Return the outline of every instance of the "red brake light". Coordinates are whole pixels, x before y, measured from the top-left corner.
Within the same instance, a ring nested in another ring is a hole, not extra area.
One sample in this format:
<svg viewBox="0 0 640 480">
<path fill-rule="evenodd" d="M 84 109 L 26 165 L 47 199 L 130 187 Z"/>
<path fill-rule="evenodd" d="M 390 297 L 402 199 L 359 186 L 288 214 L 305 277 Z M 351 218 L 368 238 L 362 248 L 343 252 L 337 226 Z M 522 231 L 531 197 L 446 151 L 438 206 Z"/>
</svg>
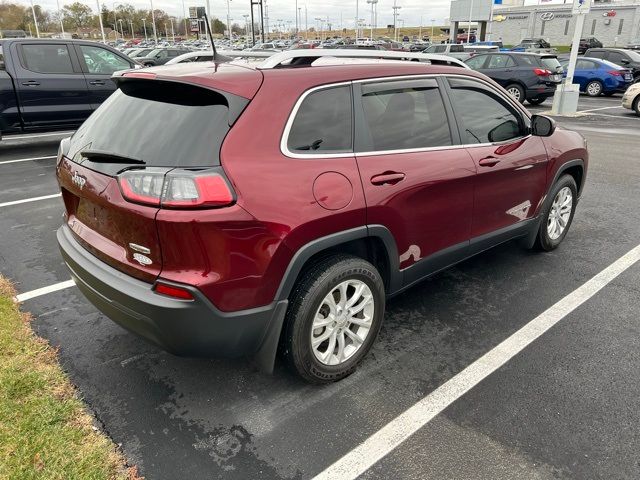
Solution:
<svg viewBox="0 0 640 480">
<path fill-rule="evenodd" d="M 608 73 L 611 75 L 616 76 L 622 76 L 622 73 L 620 71 L 616 70 L 612 70 L 607 72 Z"/>
<path fill-rule="evenodd" d="M 533 70 L 535 75 L 540 76 L 548 76 L 552 74 L 553 73 L 549 70 L 537 68 L 534 68 Z"/>
<path fill-rule="evenodd" d="M 180 299 L 185 300 L 193 300 L 194 298 L 192 294 L 189 290 L 179 287 L 162 283 L 156 283 L 154 290 L 157 293 L 171 297 Z"/>
<path fill-rule="evenodd" d="M 148 172 L 144 170 L 131 170 L 125 172 L 118 177 L 119 184 L 124 198 L 132 202 L 155 206 L 159 206 L 164 179 L 164 173 L 152 172 Z"/>
<path fill-rule="evenodd" d="M 194 208 L 201 207 L 217 207 L 231 204 L 234 200 L 233 195 L 224 178 L 218 174 L 210 174 L 199 176 L 190 175 L 181 173 L 176 175 L 169 174 L 167 177 L 165 191 L 162 200 L 162 207 Z"/>
<path fill-rule="evenodd" d="M 131 202 L 165 208 L 208 208 L 230 205 L 234 202 L 234 195 L 225 178 L 214 170 L 202 171 L 177 170 L 158 169 L 128 170 L 118 176 L 118 180 L 123 197 Z"/>
</svg>

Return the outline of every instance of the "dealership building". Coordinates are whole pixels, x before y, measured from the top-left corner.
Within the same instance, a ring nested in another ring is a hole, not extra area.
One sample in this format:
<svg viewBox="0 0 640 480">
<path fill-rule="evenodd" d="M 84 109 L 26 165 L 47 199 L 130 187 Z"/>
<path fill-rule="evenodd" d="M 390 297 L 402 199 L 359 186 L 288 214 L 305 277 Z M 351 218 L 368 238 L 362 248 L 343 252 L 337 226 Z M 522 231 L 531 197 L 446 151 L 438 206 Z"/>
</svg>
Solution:
<svg viewBox="0 0 640 480">
<path fill-rule="evenodd" d="M 476 0 L 472 5 L 471 0 L 454 0 L 451 9 L 451 33 L 467 27 L 471 10 L 472 21 L 478 24 L 479 32 L 479 39 L 500 40 L 506 45 L 516 45 L 524 38 L 544 38 L 554 46 L 571 45 L 576 18 L 571 12 L 572 4 L 552 4 L 524 5 L 517 1 L 512 1 L 510 5 L 495 5 L 491 13 L 491 0 Z M 613 2 L 596 2 L 592 4 L 590 12 L 586 16 L 582 37 L 595 36 L 606 46 L 623 46 L 640 37 L 640 0 Z"/>
</svg>

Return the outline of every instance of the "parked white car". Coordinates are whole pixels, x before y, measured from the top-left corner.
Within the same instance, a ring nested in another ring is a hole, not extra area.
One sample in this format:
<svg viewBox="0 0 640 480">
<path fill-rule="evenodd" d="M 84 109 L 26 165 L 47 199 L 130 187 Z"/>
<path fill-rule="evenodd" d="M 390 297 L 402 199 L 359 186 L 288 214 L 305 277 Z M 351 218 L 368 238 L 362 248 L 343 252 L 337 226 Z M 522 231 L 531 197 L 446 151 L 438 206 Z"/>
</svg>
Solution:
<svg viewBox="0 0 640 480">
<path fill-rule="evenodd" d="M 623 95 L 622 104 L 623 107 L 635 111 L 636 115 L 640 116 L 640 83 L 635 83 L 629 87 Z"/>
</svg>

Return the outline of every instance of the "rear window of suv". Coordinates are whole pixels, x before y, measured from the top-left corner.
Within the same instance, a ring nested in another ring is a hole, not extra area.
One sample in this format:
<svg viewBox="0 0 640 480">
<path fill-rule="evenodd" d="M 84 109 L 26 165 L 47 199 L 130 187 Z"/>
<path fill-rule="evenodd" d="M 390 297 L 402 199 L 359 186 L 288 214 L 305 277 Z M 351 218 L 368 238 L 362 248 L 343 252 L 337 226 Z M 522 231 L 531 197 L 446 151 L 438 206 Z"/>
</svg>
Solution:
<svg viewBox="0 0 640 480">
<path fill-rule="evenodd" d="M 222 142 L 229 130 L 229 112 L 227 100 L 223 95 L 212 90 L 179 83 L 141 80 L 131 80 L 121 84 L 119 89 L 110 96 L 89 118 L 72 137 L 68 157 L 77 162 L 82 161 L 82 152 L 104 153 L 105 158 L 122 158 L 122 163 L 127 163 L 126 159 L 144 162 L 145 166 L 181 167 L 220 166 L 219 152 Z"/>
<path fill-rule="evenodd" d="M 542 57 L 541 60 L 542 65 L 547 69 L 553 72 L 556 72 L 561 70 L 561 65 L 557 58 L 558 57 Z"/>
</svg>

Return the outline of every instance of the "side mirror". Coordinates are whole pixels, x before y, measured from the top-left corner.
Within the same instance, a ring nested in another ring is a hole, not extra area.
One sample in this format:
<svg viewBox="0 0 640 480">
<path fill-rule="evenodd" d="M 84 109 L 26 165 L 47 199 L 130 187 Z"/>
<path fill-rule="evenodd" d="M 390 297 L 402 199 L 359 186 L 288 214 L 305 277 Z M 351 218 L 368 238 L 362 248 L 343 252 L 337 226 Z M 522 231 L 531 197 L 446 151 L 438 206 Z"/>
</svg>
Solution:
<svg viewBox="0 0 640 480">
<path fill-rule="evenodd" d="M 556 124 L 554 120 L 548 117 L 541 115 L 533 115 L 531 118 L 531 132 L 533 136 L 547 137 L 551 136 L 555 132 Z"/>
</svg>

